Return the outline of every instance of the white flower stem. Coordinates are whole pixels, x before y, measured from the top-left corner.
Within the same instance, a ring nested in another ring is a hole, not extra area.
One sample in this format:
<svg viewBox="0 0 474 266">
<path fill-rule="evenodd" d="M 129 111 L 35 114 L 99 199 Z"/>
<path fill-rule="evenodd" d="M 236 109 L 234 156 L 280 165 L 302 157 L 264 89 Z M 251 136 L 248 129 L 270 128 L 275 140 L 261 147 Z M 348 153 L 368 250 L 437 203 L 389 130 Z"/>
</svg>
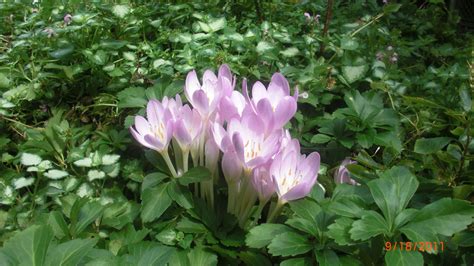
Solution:
<svg viewBox="0 0 474 266">
<path fill-rule="evenodd" d="M 267 223 L 271 223 L 281 212 L 282 208 L 286 202 L 279 199 L 275 207 L 271 212 L 269 216 L 267 218 Z"/>
<path fill-rule="evenodd" d="M 163 157 L 168 167 L 171 172 L 172 176 L 176 178 L 177 177 L 177 173 L 172 163 L 168 153 L 167 148 L 160 153 Z"/>
<path fill-rule="evenodd" d="M 185 149 L 183 152 L 183 157 L 182 155 L 183 161 L 183 170 L 185 174 L 188 170 L 189 153 L 189 149 Z"/>
</svg>

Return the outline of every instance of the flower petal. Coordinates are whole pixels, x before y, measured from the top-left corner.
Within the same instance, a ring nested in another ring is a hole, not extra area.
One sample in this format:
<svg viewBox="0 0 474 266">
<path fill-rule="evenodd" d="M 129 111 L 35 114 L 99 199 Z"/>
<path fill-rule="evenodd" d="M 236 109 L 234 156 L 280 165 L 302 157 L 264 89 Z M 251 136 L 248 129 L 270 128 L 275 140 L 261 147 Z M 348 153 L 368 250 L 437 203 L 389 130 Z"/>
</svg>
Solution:
<svg viewBox="0 0 474 266">
<path fill-rule="evenodd" d="M 242 165 L 237 156 L 235 152 L 227 152 L 223 154 L 222 161 L 222 170 L 225 178 L 228 183 L 235 182 L 236 182 L 240 179 L 242 171 Z"/>
<path fill-rule="evenodd" d="M 280 128 L 284 126 L 294 115 L 296 112 L 296 108 L 297 108 L 295 100 L 291 97 L 289 96 L 285 96 L 279 103 L 275 110 L 274 121 L 274 129 Z"/>
<path fill-rule="evenodd" d="M 140 116 L 136 115 L 138 116 L 135 116 L 135 127 L 138 133 L 143 136 L 147 134 L 151 133 L 150 125 L 149 123 L 144 117 Z"/>
<path fill-rule="evenodd" d="M 207 115 L 209 111 L 209 102 L 206 93 L 202 90 L 199 90 L 195 91 L 192 97 L 193 99 L 193 106 L 199 111 L 201 115 L 206 116 L 208 116 Z"/>
</svg>

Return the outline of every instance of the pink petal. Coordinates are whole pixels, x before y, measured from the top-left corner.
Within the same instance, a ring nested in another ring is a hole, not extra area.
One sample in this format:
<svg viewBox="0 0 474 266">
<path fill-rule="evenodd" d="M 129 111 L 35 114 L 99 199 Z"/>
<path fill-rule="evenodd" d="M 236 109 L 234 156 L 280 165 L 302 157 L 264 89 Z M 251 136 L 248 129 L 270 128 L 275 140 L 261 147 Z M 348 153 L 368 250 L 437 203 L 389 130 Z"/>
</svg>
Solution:
<svg viewBox="0 0 474 266">
<path fill-rule="evenodd" d="M 149 148 L 153 149 L 154 147 L 149 144 L 149 143 L 144 140 L 143 136 L 138 133 L 133 127 L 130 127 L 130 131 L 133 137 L 142 145 L 148 148 Z"/>
<path fill-rule="evenodd" d="M 186 128 L 182 119 L 180 119 L 174 123 L 174 136 L 179 143 L 184 146 L 187 146 L 191 144 L 192 140 L 192 139 L 187 129 Z"/>
<path fill-rule="evenodd" d="M 135 116 L 135 127 L 138 133 L 143 136 L 151 132 L 150 128 L 150 124 L 148 122 L 144 117 L 140 116 Z"/>
<path fill-rule="evenodd" d="M 288 82 L 284 76 L 280 73 L 276 72 L 278 73 L 274 73 L 271 79 L 271 81 L 269 85 L 268 93 L 270 94 L 276 92 L 273 90 L 278 90 L 283 92 L 285 96 L 286 95 L 289 95 L 290 91 L 289 83 Z M 269 88 L 272 87 L 272 89 Z"/>
<path fill-rule="evenodd" d="M 265 131 L 269 130 L 273 130 L 273 117 L 274 115 L 272 107 L 268 99 L 263 99 L 258 102 L 257 107 L 257 111 L 258 115 L 263 121 L 265 125 Z"/>
<path fill-rule="evenodd" d="M 201 85 L 199 81 L 195 70 L 194 70 L 190 72 L 189 72 L 186 78 L 185 85 L 185 95 L 189 102 L 193 103 L 193 101 L 192 97 L 195 91 L 199 90 L 201 87 Z"/>
<path fill-rule="evenodd" d="M 217 78 L 213 71 L 209 70 L 206 70 L 203 75 L 203 83 L 207 81 L 211 81 L 213 83 L 217 82 Z"/>
<path fill-rule="evenodd" d="M 144 136 L 144 140 L 150 145 L 152 149 L 154 149 L 158 151 L 160 151 L 164 150 L 165 145 L 158 140 L 158 139 L 151 135 L 148 134 Z"/>
<path fill-rule="evenodd" d="M 158 125 L 159 123 L 160 117 L 163 112 L 163 109 L 160 103 L 156 100 L 153 99 L 148 102 L 146 110 L 147 112 L 147 118 L 150 124 L 154 125 Z"/>
<path fill-rule="evenodd" d="M 296 104 L 295 100 L 291 97 L 287 96 L 281 100 L 275 110 L 274 123 L 274 128 L 280 128 L 284 126 L 294 115 L 296 112 Z"/>
<path fill-rule="evenodd" d="M 207 96 L 203 90 L 198 90 L 194 92 L 193 97 L 193 105 L 200 113 L 200 114 L 204 116 L 208 114 L 209 110 L 209 102 Z"/>
<path fill-rule="evenodd" d="M 260 81 L 258 81 L 253 85 L 252 90 L 252 99 L 255 104 L 257 104 L 261 99 L 266 98 L 269 96 L 265 87 Z"/>
<path fill-rule="evenodd" d="M 232 135 L 232 141 L 234 149 L 236 153 L 238 159 L 243 163 L 245 163 L 245 150 L 243 141 L 241 136 L 239 135 L 241 134 L 237 132 Z"/>
<path fill-rule="evenodd" d="M 299 199 L 303 198 L 309 194 L 312 188 L 312 186 L 311 184 L 301 183 L 297 185 L 289 190 L 288 192 L 283 195 L 281 195 L 281 199 L 285 200 L 286 201 L 290 201 Z"/>
<path fill-rule="evenodd" d="M 242 166 L 235 152 L 227 152 L 223 154 L 222 163 L 222 170 L 225 178 L 228 183 L 233 182 L 235 182 L 239 180 L 242 172 Z"/>
</svg>

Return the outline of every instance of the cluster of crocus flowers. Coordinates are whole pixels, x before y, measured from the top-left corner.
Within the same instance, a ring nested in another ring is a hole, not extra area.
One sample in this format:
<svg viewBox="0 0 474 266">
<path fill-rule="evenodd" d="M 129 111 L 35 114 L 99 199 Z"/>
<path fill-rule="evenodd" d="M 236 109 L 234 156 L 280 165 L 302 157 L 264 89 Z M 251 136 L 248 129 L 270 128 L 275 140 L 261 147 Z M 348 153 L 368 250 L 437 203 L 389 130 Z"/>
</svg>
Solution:
<svg viewBox="0 0 474 266">
<path fill-rule="evenodd" d="M 239 225 L 243 228 L 252 216 L 258 219 L 264 207 L 275 194 L 278 199 L 267 216 L 267 220 L 272 220 L 286 202 L 302 198 L 308 194 L 316 182 L 320 164 L 320 156 L 316 151 L 307 156 L 301 154 L 298 140 L 292 139 L 288 131 L 283 128 L 296 113 L 298 95 L 297 88 L 291 96 L 289 82 L 279 73 L 274 73 L 268 86 L 258 81 L 254 83 L 250 95 L 245 78 L 242 83 L 242 92 L 235 90 L 236 80 L 227 65 L 222 65 L 219 69 L 217 77 L 211 70 L 205 70 L 201 82 L 195 71 L 188 73 L 185 84 L 185 95 L 189 104 L 183 104 L 178 94 L 174 99 L 164 98 L 161 102 L 153 99 L 147 104 L 146 117 L 136 116 L 134 126 L 130 128 L 132 134 L 137 141 L 146 147 L 157 151 L 162 155 L 173 177 L 178 178 L 187 171 L 190 154 L 194 166 L 203 166 L 208 168 L 213 176 L 212 181 L 206 181 L 194 187 L 194 193 L 208 202 L 210 206 L 214 206 L 214 187 L 219 177 L 219 162 L 228 187 L 228 212 L 235 215 L 239 220 Z M 168 152 L 170 145 L 176 158 L 173 163 Z"/>
</svg>

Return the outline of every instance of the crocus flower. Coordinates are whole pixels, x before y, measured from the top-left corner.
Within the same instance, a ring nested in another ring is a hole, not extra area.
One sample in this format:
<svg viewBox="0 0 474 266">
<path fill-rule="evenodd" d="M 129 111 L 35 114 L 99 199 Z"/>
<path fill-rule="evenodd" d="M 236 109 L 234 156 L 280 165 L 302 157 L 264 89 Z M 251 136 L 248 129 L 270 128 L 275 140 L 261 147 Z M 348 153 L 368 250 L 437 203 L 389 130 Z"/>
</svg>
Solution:
<svg viewBox="0 0 474 266">
<path fill-rule="evenodd" d="M 169 110 L 164 108 L 160 102 L 156 100 L 150 100 L 147 105 L 147 119 L 141 116 L 135 116 L 135 123 L 134 127 L 130 127 L 131 135 L 141 144 L 148 148 L 156 150 L 160 152 L 167 150 L 170 141 L 173 133 L 173 123 L 171 114 Z"/>
<path fill-rule="evenodd" d="M 345 183 L 353 185 L 357 185 L 358 183 L 350 177 L 348 170 L 346 167 L 347 165 L 351 164 L 355 164 L 356 162 L 349 159 L 344 159 L 338 169 L 335 171 L 334 175 L 334 179 L 336 183 L 340 184 Z"/>
<path fill-rule="evenodd" d="M 279 73 L 275 73 L 272 78 L 267 90 L 262 83 L 258 81 L 253 85 L 252 92 L 252 100 L 249 96 L 245 80 L 244 79 L 243 88 L 244 96 L 250 104 L 255 112 L 263 121 L 265 125 L 265 132 L 268 134 L 275 130 L 281 129 L 294 115 L 296 113 L 298 93 L 296 88 L 294 96 L 290 96 L 290 90 L 288 82 L 283 75 Z"/>
<path fill-rule="evenodd" d="M 190 150 L 192 145 L 197 139 L 197 138 L 201 132 L 202 126 L 202 121 L 200 116 L 196 109 L 191 109 L 187 104 L 179 108 L 179 113 L 176 114 L 177 118 L 173 124 L 174 130 L 173 134 L 178 143 L 182 150 Z"/>
<path fill-rule="evenodd" d="M 233 89 L 233 83 L 230 71 L 226 65 L 220 67 L 218 78 L 212 71 L 208 70 L 204 71 L 202 86 L 194 70 L 188 73 L 185 84 L 185 93 L 186 97 L 193 107 L 197 109 L 201 116 L 205 119 L 209 118 L 215 111 L 223 95 L 230 95 Z"/>
<path fill-rule="evenodd" d="M 304 15 L 308 21 L 311 20 L 311 15 L 307 12 L 305 12 Z"/>
<path fill-rule="evenodd" d="M 270 164 L 268 163 L 254 169 L 252 174 L 251 181 L 254 188 L 257 193 L 260 202 L 267 202 L 275 192 L 275 184 L 270 174 L 269 168 Z"/>
<path fill-rule="evenodd" d="M 236 118 L 240 119 L 242 116 L 245 109 L 249 107 L 244 97 L 240 92 L 236 91 L 232 91 L 231 96 L 224 96 L 221 100 L 219 107 L 219 113 L 220 117 L 226 121 L 230 121 L 232 118 Z"/>
<path fill-rule="evenodd" d="M 235 151 L 239 162 L 240 162 L 247 171 L 251 171 L 253 168 L 266 162 L 274 155 L 278 148 L 281 136 L 281 131 L 276 131 L 267 137 L 265 135 L 265 131 L 264 124 L 261 118 L 251 113 L 247 114 L 240 120 L 234 118 L 228 123 L 227 130 L 224 130 L 219 124 L 215 123 L 212 132 L 216 143 L 223 152 Z"/>
<path fill-rule="evenodd" d="M 320 156 L 316 151 L 307 156 L 300 154 L 299 142 L 297 140 L 293 140 L 285 149 L 276 156 L 271 165 L 270 169 L 270 173 L 276 185 L 276 191 L 279 197 L 279 201 L 284 203 L 285 202 L 302 198 L 309 194 L 313 186 L 316 182 L 320 166 Z"/>
<path fill-rule="evenodd" d="M 173 118 L 173 119 L 177 119 L 179 115 L 181 107 L 183 106 L 181 98 L 179 94 L 177 94 L 173 100 L 173 98 L 169 98 L 166 96 L 162 99 L 161 103 L 163 107 L 164 108 L 169 110 Z"/>
<path fill-rule="evenodd" d="M 63 19 L 63 20 L 65 24 L 65 25 L 69 25 L 71 23 L 72 19 L 72 15 L 70 14 L 66 14 Z"/>
<path fill-rule="evenodd" d="M 48 38 L 49 38 L 53 37 L 57 35 L 55 31 L 51 28 L 47 28 L 44 30 L 42 31 L 46 33 Z"/>
</svg>

